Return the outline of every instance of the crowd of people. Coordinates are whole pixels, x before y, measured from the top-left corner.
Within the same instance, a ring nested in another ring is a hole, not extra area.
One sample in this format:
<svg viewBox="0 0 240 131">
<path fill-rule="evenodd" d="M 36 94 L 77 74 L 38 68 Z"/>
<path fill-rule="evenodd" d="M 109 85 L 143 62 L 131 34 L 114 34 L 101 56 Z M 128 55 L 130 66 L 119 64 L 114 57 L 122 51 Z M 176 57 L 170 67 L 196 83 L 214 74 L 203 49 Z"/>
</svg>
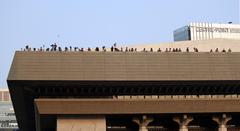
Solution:
<svg viewBox="0 0 240 131">
<path fill-rule="evenodd" d="M 21 49 L 21 51 L 48 51 L 66 51 L 64 52 L 71 51 L 81 51 L 79 52 L 88 51 L 101 51 L 106 52 L 107 50 L 108 49 L 104 46 L 103 45 L 101 49 L 98 47 L 97 47 L 94 49 L 93 49 L 89 47 L 85 49 L 83 48 L 68 46 L 70 47 L 65 47 L 63 48 L 59 46 L 55 43 L 53 44 L 51 44 L 49 48 L 43 48 L 46 46 L 43 46 L 39 48 L 32 48 L 28 45 L 26 45 L 24 49 Z M 136 48 L 130 48 L 126 47 L 124 48 L 122 47 L 118 48 L 116 43 L 114 43 L 111 47 L 109 51 L 114 52 L 138 52 L 138 49 Z M 182 49 L 180 48 L 167 48 L 163 51 L 159 48 L 155 51 L 157 52 L 182 52 Z M 211 49 L 210 52 L 232 52 L 230 48 L 227 50 L 224 49 L 220 50 L 217 47 L 215 50 Z M 185 51 L 186 52 L 199 52 L 198 48 L 193 47 L 193 51 L 190 51 L 189 47 L 187 47 Z M 148 49 L 144 48 L 139 52 L 154 52 L 153 48 Z"/>
</svg>

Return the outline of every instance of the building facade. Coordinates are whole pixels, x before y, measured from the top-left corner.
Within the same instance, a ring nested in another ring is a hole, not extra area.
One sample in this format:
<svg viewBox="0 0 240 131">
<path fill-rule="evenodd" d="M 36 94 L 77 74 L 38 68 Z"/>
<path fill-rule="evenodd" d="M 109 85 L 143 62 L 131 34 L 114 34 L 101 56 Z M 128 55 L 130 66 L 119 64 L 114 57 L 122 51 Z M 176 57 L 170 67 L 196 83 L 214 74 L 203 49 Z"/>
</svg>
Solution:
<svg viewBox="0 0 240 131">
<path fill-rule="evenodd" d="M 16 51 L 7 81 L 11 95 L 19 127 L 21 131 L 127 131 L 240 131 L 240 52 L 159 52 L 155 51 L 151 52 L 136 52 L 72 51 L 50 51 L 46 52 L 34 51 Z"/>
<path fill-rule="evenodd" d="M 18 130 L 17 120 L 16 119 L 14 111 L 11 100 L 10 94 L 8 90 L 9 89 L 2 88 L 4 89 L 0 89 L 0 131 L 14 131 Z"/>
<path fill-rule="evenodd" d="M 174 34 L 174 41 L 178 41 L 193 40 L 202 40 L 218 38 L 235 39 L 240 39 L 240 25 L 238 24 L 226 24 L 208 23 L 201 23 L 195 22 L 197 23 L 191 23 L 188 25 L 180 28 L 174 31 L 173 36 Z"/>
</svg>

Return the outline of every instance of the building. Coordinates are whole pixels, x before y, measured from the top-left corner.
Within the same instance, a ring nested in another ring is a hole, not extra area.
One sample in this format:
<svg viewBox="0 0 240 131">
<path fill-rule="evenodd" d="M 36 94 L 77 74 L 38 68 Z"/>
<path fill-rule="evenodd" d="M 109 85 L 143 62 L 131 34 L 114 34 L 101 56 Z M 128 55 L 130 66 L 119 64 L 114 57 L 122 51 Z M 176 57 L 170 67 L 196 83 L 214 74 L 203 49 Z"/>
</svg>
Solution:
<svg viewBox="0 0 240 131">
<path fill-rule="evenodd" d="M 10 95 L 8 89 L 4 88 L 1 88 L 0 91 L 0 131 L 14 131 L 18 129 L 17 122 L 14 111 L 12 104 Z"/>
<path fill-rule="evenodd" d="M 235 52 L 155 52 L 157 51 L 149 52 L 126 52 L 64 51 L 66 52 L 54 51 L 43 52 L 37 51 L 16 51 L 7 80 L 20 130 L 25 131 L 121 131 L 215 131 L 240 131 L 240 52 Z M 223 45 L 235 41 L 221 40 Z M 202 41 L 202 42 L 211 44 L 215 40 Z M 213 47 L 214 48 L 223 48 L 218 46 Z M 188 42 L 182 44 L 191 44 Z"/>
<path fill-rule="evenodd" d="M 208 23 L 199 23 L 195 22 L 197 23 L 191 23 L 188 25 L 180 28 L 174 31 L 173 36 L 174 34 L 174 41 L 178 41 L 193 40 L 204 40 L 217 38 L 232 39 L 240 39 L 240 25 L 238 24 L 231 24 L 233 23 L 226 24 Z"/>
</svg>

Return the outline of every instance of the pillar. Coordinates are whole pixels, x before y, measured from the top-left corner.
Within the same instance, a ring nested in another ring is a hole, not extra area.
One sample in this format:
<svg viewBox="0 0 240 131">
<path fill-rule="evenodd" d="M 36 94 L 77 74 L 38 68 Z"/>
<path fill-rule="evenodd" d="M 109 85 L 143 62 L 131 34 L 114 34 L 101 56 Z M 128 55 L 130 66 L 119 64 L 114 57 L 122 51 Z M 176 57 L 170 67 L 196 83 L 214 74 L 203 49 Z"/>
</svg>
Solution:
<svg viewBox="0 0 240 131">
<path fill-rule="evenodd" d="M 74 117 L 62 116 L 57 118 L 57 131 L 106 131 L 106 121 L 104 116 L 78 116 Z"/>
<path fill-rule="evenodd" d="M 139 131 L 148 131 L 147 127 L 149 123 L 153 121 L 153 118 L 150 118 L 145 115 L 144 115 L 140 118 L 134 118 L 133 121 L 139 125 Z"/>
<path fill-rule="evenodd" d="M 181 116 L 177 116 L 172 119 L 179 124 L 179 131 L 188 131 L 188 125 L 193 119 L 194 118 L 189 116 L 185 114 Z"/>
<path fill-rule="evenodd" d="M 214 116 L 212 119 L 216 122 L 218 123 L 218 131 L 227 131 L 227 123 L 230 119 L 231 121 L 231 116 L 224 114 L 220 115 L 222 116 Z"/>
</svg>

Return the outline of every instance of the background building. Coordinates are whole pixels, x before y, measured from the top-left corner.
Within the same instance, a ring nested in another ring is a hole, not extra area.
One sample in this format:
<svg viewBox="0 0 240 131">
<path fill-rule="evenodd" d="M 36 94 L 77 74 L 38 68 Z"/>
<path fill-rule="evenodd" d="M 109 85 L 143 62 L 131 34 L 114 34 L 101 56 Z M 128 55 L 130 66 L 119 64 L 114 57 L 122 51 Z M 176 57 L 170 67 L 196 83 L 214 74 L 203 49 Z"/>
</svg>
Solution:
<svg viewBox="0 0 240 131">
<path fill-rule="evenodd" d="M 5 89 L 0 89 L 0 131 L 14 131 L 18 129 L 18 127 L 14 111 L 12 104 L 11 99 L 9 92 L 7 88 L 3 88 Z"/>
<path fill-rule="evenodd" d="M 240 39 L 240 25 L 238 24 L 230 24 L 232 23 L 226 24 L 208 23 L 201 23 L 195 22 L 197 23 L 190 23 L 190 25 L 185 26 L 178 29 L 174 31 L 174 41 L 194 40 L 203 40 L 217 38 L 221 38 L 236 39 Z"/>
</svg>

